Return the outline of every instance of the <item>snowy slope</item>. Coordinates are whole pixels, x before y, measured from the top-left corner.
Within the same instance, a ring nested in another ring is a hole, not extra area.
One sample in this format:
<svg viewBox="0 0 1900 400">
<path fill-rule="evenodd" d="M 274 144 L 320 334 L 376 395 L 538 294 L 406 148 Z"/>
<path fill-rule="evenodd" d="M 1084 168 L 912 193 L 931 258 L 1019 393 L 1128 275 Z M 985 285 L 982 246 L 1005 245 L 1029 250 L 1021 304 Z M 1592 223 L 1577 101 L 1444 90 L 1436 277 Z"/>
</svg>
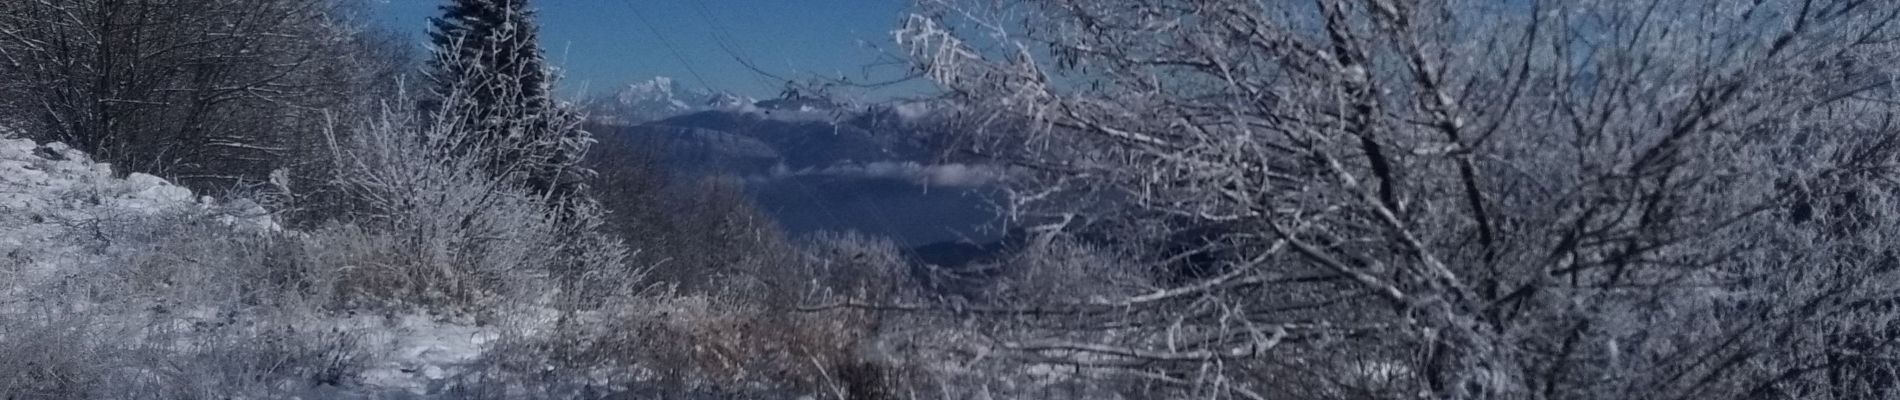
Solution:
<svg viewBox="0 0 1900 400">
<path fill-rule="evenodd" d="M 26 139 L 0 139 L 0 255 L 6 255 L 16 275 L 9 282 L 17 285 L 35 282 L 57 272 L 62 265 L 79 265 L 101 256 L 82 250 L 88 243 L 71 239 L 84 236 L 83 231 L 108 220 L 201 216 L 246 229 L 273 231 L 279 229 L 261 208 L 250 202 L 216 203 L 209 198 L 195 199 L 191 191 L 150 175 L 134 173 L 122 179 L 113 177 L 110 165 L 94 162 L 84 154 L 59 143 L 40 145 Z"/>
<path fill-rule="evenodd" d="M 18 345 L 30 349 L 48 347 L 45 331 L 76 322 L 86 327 L 84 335 L 63 343 L 66 353 L 51 356 L 98 357 L 102 363 L 145 356 L 187 360 L 233 351 L 291 328 L 310 341 L 293 346 L 325 346 L 324 337 L 348 345 L 338 354 L 355 354 L 352 371 L 325 390 L 322 382 L 284 382 L 268 393 L 299 393 L 325 397 L 383 397 L 392 393 L 426 394 L 441 387 L 475 360 L 499 335 L 494 328 L 478 328 L 471 322 L 407 315 L 328 316 L 299 308 L 263 310 L 229 298 L 180 299 L 205 281 L 193 272 L 214 275 L 220 271 L 171 271 L 192 263 L 195 252 L 163 246 L 192 242 L 174 235 L 218 235 L 219 230 L 231 235 L 297 234 L 283 231 L 262 208 L 248 201 L 220 203 L 151 175 L 134 173 L 121 179 L 113 176 L 111 165 L 95 162 L 82 153 L 59 143 L 40 145 L 29 140 L 0 138 L 0 353 Z M 176 287 L 136 276 L 150 276 L 179 281 Z M 200 374 L 205 371 L 182 370 L 177 373 Z M 8 364 L 0 359 L 0 374 Z M 0 394 L 9 389 L 0 381 Z"/>
</svg>

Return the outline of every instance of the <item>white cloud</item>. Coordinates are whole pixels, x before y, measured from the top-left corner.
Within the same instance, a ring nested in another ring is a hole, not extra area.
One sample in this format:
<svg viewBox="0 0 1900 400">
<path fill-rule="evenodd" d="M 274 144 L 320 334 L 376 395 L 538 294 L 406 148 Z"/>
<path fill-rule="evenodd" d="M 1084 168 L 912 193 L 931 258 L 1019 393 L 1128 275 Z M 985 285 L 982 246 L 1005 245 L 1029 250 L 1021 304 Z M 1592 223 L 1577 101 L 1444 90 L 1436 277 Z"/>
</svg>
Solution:
<svg viewBox="0 0 1900 400">
<path fill-rule="evenodd" d="M 811 168 L 795 171 L 790 170 L 782 166 L 776 167 L 772 170 L 770 179 L 781 179 L 799 176 L 831 176 L 870 179 L 886 179 L 901 180 L 924 186 L 957 187 L 977 187 L 995 183 L 1003 174 L 1003 170 L 995 166 L 963 164 L 940 164 L 928 165 L 912 162 L 873 162 L 871 163 L 837 165 L 824 168 Z"/>
<path fill-rule="evenodd" d="M 905 102 L 897 104 L 891 107 L 892 111 L 903 121 L 908 122 L 913 122 L 930 115 L 934 111 L 934 107 L 930 103 L 918 101 L 916 102 Z"/>
</svg>

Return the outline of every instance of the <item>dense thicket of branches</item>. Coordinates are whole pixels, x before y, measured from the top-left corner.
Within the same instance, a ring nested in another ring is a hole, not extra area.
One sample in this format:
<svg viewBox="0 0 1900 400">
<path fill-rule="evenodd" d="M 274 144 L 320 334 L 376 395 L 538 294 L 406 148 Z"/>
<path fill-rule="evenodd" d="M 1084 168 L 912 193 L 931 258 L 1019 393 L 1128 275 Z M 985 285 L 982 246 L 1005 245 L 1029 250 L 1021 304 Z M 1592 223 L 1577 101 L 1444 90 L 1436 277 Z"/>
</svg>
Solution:
<svg viewBox="0 0 1900 400">
<path fill-rule="evenodd" d="M 1081 239 L 1107 237 L 1158 265 L 1199 258 L 1217 271 L 1187 282 L 1098 293 L 1095 301 L 1031 303 L 1034 318 L 998 336 L 999 344 L 1037 361 L 1145 377 L 1180 396 L 1200 398 L 1418 398 L 1479 399 L 1886 398 L 1895 395 L 1897 329 L 1894 171 L 1900 135 L 1893 123 L 1898 3 L 1866 0 L 1645 1 L 1335 0 L 1272 2 L 1213 0 L 1091 0 L 989 1 L 925 0 L 896 36 L 921 68 L 973 116 L 1013 122 L 1013 129 L 970 129 L 971 150 L 1024 166 L 1011 206 L 1025 218 L 1080 215 L 1096 222 Z M 1192 247 L 1159 245 L 1183 230 L 1201 232 Z"/>
<path fill-rule="evenodd" d="M 322 149 L 319 132 L 332 121 L 326 112 L 356 106 L 385 86 L 399 59 L 378 36 L 365 33 L 352 22 L 350 0 L 186 0 L 161 2 L 120 0 L 28 0 L 0 2 L 0 99 L 1 112 L 42 140 L 66 142 L 124 170 L 171 177 L 192 187 L 228 189 L 235 183 L 262 181 L 271 170 L 287 167 L 295 174 L 323 168 L 298 168 L 294 160 L 317 160 L 310 152 Z"/>
</svg>

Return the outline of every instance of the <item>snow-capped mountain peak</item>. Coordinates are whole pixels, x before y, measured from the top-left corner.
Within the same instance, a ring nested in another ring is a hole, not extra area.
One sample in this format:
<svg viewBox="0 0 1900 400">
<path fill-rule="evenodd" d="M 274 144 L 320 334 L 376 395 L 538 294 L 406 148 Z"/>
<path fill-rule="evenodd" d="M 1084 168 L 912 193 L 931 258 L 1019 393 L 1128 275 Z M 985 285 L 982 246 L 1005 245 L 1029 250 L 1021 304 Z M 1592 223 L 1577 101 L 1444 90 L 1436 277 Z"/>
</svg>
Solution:
<svg viewBox="0 0 1900 400">
<path fill-rule="evenodd" d="M 614 94 L 616 102 L 625 105 L 633 105 L 652 104 L 685 110 L 691 108 L 690 104 L 681 97 L 696 98 L 711 96 L 711 92 L 700 89 L 686 88 L 676 81 L 668 77 L 660 76 L 647 81 L 631 84 Z"/>
<path fill-rule="evenodd" d="M 588 110 L 596 121 L 614 123 L 640 123 L 698 111 L 748 106 L 757 101 L 750 98 L 687 85 L 670 77 L 659 76 L 645 81 L 629 84 L 608 96 L 597 97 L 588 103 Z"/>
</svg>

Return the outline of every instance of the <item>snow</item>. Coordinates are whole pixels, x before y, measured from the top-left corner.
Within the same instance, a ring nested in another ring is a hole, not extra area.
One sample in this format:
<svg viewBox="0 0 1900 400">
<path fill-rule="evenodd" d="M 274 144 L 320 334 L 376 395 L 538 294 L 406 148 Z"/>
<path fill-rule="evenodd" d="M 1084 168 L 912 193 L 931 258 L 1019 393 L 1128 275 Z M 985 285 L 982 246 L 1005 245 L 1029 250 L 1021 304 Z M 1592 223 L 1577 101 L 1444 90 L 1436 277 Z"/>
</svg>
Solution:
<svg viewBox="0 0 1900 400">
<path fill-rule="evenodd" d="M 207 326 L 229 327 L 238 336 L 264 328 L 272 318 L 245 311 L 199 306 L 167 311 L 167 299 L 125 295 L 113 299 L 151 304 L 94 304 L 91 300 L 59 297 L 65 292 L 50 289 L 93 274 L 118 274 L 131 268 L 124 253 L 136 251 L 167 253 L 135 236 L 110 238 L 119 234 L 95 232 L 102 226 L 159 226 L 195 217 L 220 222 L 237 232 L 282 232 L 263 207 L 243 198 L 220 203 L 209 197 L 195 197 L 192 191 L 150 174 L 134 173 L 116 179 L 110 165 L 95 162 L 81 152 L 59 143 L 37 144 L 30 140 L 0 138 L 0 321 L 26 322 L 66 314 L 89 321 L 89 337 L 133 343 L 154 344 L 182 355 L 204 350 L 198 333 Z M 502 335 L 495 327 L 479 327 L 470 321 L 429 317 L 418 313 L 324 319 L 314 316 L 297 317 L 299 328 L 353 335 L 369 362 L 355 378 L 353 391 L 369 393 L 405 392 L 415 394 L 432 393 L 473 363 Z"/>
<path fill-rule="evenodd" d="M 263 232 L 281 230 L 266 214 L 238 217 L 222 213 L 217 204 L 197 201 L 189 190 L 152 175 L 133 173 L 122 179 L 114 177 L 111 165 L 92 161 L 86 154 L 59 143 L 41 145 L 25 139 L 0 139 L 0 315 L 28 307 L 32 288 L 87 272 L 81 267 L 108 264 L 127 249 L 113 247 L 103 227 L 131 224 L 172 224 L 167 218 L 212 218 L 235 228 Z"/>
<path fill-rule="evenodd" d="M 362 385 L 383 390 L 399 390 L 419 395 L 428 394 L 446 384 L 450 378 L 458 376 L 481 357 L 492 344 L 501 338 L 501 333 L 493 327 L 478 327 L 467 321 L 444 321 L 421 315 L 390 317 L 360 317 L 336 321 L 337 328 L 345 331 L 365 333 L 362 345 L 366 352 L 372 355 L 368 369 L 358 374 Z"/>
</svg>

